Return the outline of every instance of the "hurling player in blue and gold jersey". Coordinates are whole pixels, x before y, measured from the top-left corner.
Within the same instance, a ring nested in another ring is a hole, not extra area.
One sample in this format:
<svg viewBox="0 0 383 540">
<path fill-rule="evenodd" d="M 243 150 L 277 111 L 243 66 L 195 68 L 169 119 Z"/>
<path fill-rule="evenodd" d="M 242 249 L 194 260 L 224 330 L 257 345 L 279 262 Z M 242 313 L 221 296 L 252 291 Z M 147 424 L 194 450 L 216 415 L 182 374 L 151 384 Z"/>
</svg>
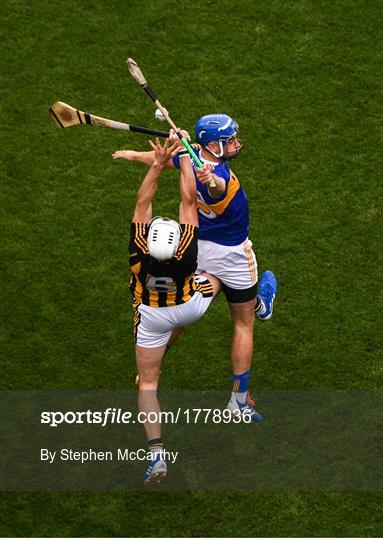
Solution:
<svg viewBox="0 0 383 540">
<path fill-rule="evenodd" d="M 202 168 L 194 170 L 197 190 L 197 202 L 200 232 L 198 246 L 198 272 L 205 271 L 219 278 L 230 308 L 233 324 L 233 333 L 231 351 L 231 358 L 233 374 L 231 396 L 227 407 L 235 414 L 250 416 L 253 422 L 262 422 L 262 416 L 256 411 L 254 403 L 248 391 L 253 352 L 253 331 L 254 315 L 263 320 L 268 320 L 272 315 L 274 299 L 277 291 L 277 281 L 271 270 L 263 273 L 258 284 L 257 262 L 249 238 L 249 210 L 246 195 L 230 166 L 230 162 L 238 156 L 242 147 L 238 134 L 238 124 L 226 114 L 208 114 L 198 120 L 195 127 L 197 144 L 193 146 L 203 164 Z M 121 150 L 113 154 L 114 159 L 121 158 L 150 165 L 153 159 L 153 152 L 137 152 L 129 150 Z M 180 164 L 179 158 L 175 155 L 168 163 L 169 167 L 179 168 Z M 211 177 L 215 181 L 215 188 L 209 185 Z"/>
<path fill-rule="evenodd" d="M 154 154 L 154 160 L 139 189 L 131 227 L 131 234 L 129 247 L 132 276 L 130 286 L 134 299 L 135 354 L 139 379 L 139 392 L 138 401 L 140 412 L 146 415 L 160 412 L 157 394 L 157 388 L 162 360 L 170 339 L 179 329 L 192 323 L 201 317 L 207 310 L 214 295 L 220 290 L 220 283 L 218 279 L 205 273 L 196 277 L 198 242 L 198 217 L 196 201 L 196 188 L 193 170 L 189 155 L 181 150 L 178 156 L 180 167 L 180 189 L 181 201 L 179 213 L 179 222 L 172 219 L 161 217 L 152 218 L 152 202 L 156 192 L 160 175 L 171 155 L 176 149 L 177 144 L 169 145 L 169 138 L 162 147 L 158 139 L 155 145 L 150 141 Z M 143 423 L 144 425 L 152 458 L 144 476 L 145 483 L 158 483 L 166 474 L 167 470 L 161 438 L 161 421 Z"/>
</svg>

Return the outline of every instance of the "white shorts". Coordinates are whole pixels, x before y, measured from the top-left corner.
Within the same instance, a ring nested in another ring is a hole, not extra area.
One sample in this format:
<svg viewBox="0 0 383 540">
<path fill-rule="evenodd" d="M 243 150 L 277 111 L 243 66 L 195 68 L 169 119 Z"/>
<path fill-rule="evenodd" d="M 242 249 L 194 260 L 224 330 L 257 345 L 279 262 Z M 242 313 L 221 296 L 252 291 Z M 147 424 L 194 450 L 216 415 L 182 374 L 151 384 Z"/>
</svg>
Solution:
<svg viewBox="0 0 383 540">
<path fill-rule="evenodd" d="M 199 292 L 195 292 L 191 299 L 186 303 L 174 306 L 156 308 L 141 304 L 136 308 L 135 318 L 136 326 L 136 345 L 146 348 L 154 348 L 163 346 L 167 344 L 174 328 L 187 326 L 198 320 L 207 310 L 214 296 L 205 297 Z"/>
<path fill-rule="evenodd" d="M 243 290 L 254 286 L 258 280 L 257 263 L 255 255 L 252 249 L 252 242 L 247 239 L 242 244 L 235 246 L 226 246 L 205 240 L 198 240 L 198 266 L 196 274 L 204 271 L 217 277 L 226 286 L 232 289 Z"/>
</svg>

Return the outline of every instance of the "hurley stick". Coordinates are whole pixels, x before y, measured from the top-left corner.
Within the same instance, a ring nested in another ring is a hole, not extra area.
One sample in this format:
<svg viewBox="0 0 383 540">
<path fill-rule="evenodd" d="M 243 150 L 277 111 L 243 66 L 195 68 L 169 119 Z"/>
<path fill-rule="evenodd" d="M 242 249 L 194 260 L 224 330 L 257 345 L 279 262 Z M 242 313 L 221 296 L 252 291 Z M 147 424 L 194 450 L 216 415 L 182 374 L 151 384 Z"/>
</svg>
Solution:
<svg viewBox="0 0 383 540">
<path fill-rule="evenodd" d="M 99 125 L 121 130 L 143 133 L 155 136 L 164 137 L 168 137 L 169 133 L 167 132 L 120 122 L 101 117 L 85 112 L 79 110 L 63 102 L 58 101 L 52 105 L 49 111 L 53 119 L 58 126 L 62 128 L 65 128 L 77 125 Z"/>
<path fill-rule="evenodd" d="M 129 72 L 140 85 L 156 106 L 162 113 L 169 125 L 174 129 L 182 143 L 198 167 L 202 169 L 203 164 L 194 151 L 186 139 L 181 131 L 177 129 L 177 127 L 170 117 L 166 109 L 162 106 L 160 102 L 153 92 L 146 80 L 138 64 L 132 59 L 128 57 L 127 63 Z M 213 179 L 209 181 L 209 187 L 215 187 L 216 185 Z"/>
</svg>

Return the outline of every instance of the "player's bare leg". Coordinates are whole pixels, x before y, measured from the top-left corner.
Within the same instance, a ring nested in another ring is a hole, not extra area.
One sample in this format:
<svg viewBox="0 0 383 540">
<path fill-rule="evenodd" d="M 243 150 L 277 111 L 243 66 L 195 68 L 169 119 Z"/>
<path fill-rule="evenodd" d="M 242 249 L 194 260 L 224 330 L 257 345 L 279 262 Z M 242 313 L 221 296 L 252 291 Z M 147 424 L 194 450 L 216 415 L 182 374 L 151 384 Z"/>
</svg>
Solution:
<svg viewBox="0 0 383 540">
<path fill-rule="evenodd" d="M 242 303 L 229 303 L 229 306 L 233 323 L 233 333 L 231 351 L 231 359 L 234 374 L 238 375 L 250 369 L 251 367 L 253 352 L 253 337 L 254 311 L 256 299 Z"/>
<path fill-rule="evenodd" d="M 166 348 L 166 346 L 155 348 L 144 348 L 136 345 L 136 361 L 139 378 L 138 404 L 140 413 L 145 413 L 146 417 L 151 413 L 150 422 L 144 422 L 144 427 L 152 457 L 151 461 L 144 476 L 144 482 L 148 484 L 153 483 L 158 483 L 162 477 L 166 476 L 167 471 L 165 461 L 163 457 L 163 447 L 161 437 L 161 425 L 159 420 L 160 408 L 157 396 L 157 390 L 161 364 Z"/>
<path fill-rule="evenodd" d="M 262 416 L 255 410 L 255 405 L 248 393 L 248 389 L 253 352 L 253 335 L 254 311 L 256 299 L 242 303 L 229 303 L 233 324 L 233 334 L 231 352 L 231 357 L 233 372 L 233 388 L 230 401 L 227 408 L 235 415 L 250 418 L 251 422 L 257 423 L 263 420 Z"/>
<path fill-rule="evenodd" d="M 183 327 L 176 327 L 178 328 L 174 328 L 171 334 L 171 336 L 165 348 L 164 356 L 168 351 L 171 346 L 175 343 L 178 338 L 178 337 L 183 330 Z M 140 381 L 140 377 L 138 373 L 136 376 L 135 383 L 137 385 L 139 385 Z"/>
</svg>

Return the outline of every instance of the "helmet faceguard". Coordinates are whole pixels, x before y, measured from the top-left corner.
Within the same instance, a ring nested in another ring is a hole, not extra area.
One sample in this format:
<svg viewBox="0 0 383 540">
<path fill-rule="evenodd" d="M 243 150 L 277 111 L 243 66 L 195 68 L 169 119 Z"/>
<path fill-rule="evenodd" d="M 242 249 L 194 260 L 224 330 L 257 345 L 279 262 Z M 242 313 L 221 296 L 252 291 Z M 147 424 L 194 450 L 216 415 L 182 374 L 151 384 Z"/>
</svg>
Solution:
<svg viewBox="0 0 383 540">
<path fill-rule="evenodd" d="M 210 114 L 202 117 L 198 120 L 195 127 L 196 131 L 196 138 L 199 143 L 215 157 L 226 160 L 231 160 L 236 158 L 242 149 L 242 145 L 237 137 L 239 127 L 237 122 L 227 115 L 223 114 Z M 234 152 L 225 153 L 225 146 L 232 141 L 230 140 L 237 140 L 239 145 Z M 207 145 L 211 142 L 216 142 L 219 146 L 219 152 L 212 151 Z"/>
<path fill-rule="evenodd" d="M 227 161 L 229 161 L 233 160 L 240 154 L 243 147 L 241 140 L 237 138 L 237 133 L 233 136 L 233 140 L 234 138 L 238 144 L 238 146 L 232 151 L 230 153 L 226 151 L 227 149 L 224 145 L 224 150 L 223 159 Z M 230 138 L 226 141 L 226 145 L 230 142 Z"/>
<path fill-rule="evenodd" d="M 159 261 L 166 261 L 171 259 L 174 255 L 178 247 L 181 234 L 181 228 L 178 222 L 169 218 L 155 217 L 150 221 L 147 242 L 149 253 L 152 257 Z"/>
</svg>

